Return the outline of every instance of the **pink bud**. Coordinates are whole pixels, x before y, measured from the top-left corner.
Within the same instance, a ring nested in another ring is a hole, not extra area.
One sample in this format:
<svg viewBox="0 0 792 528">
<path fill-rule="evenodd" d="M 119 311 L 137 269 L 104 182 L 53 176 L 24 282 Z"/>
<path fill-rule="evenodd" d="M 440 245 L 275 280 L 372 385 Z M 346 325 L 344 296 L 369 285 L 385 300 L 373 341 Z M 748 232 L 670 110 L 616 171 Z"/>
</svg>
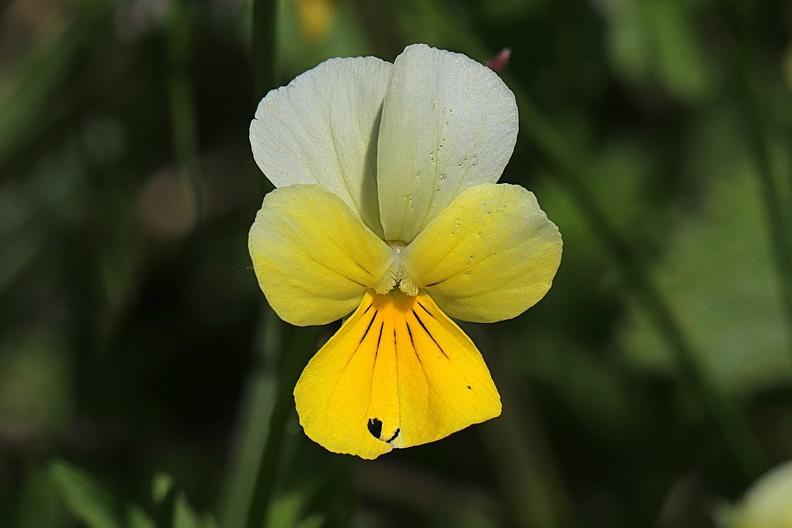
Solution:
<svg viewBox="0 0 792 528">
<path fill-rule="evenodd" d="M 507 47 L 503 49 L 496 55 L 484 64 L 489 68 L 499 74 L 508 64 L 511 53 L 511 49 Z"/>
</svg>

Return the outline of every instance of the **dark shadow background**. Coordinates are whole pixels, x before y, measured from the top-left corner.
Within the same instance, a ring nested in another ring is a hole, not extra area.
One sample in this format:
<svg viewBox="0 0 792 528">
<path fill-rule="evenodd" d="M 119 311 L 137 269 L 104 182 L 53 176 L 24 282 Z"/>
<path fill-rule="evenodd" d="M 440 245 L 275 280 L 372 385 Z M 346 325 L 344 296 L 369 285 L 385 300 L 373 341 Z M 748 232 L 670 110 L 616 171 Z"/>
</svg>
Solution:
<svg viewBox="0 0 792 528">
<path fill-rule="evenodd" d="M 456 0 L 284 0 L 279 4 L 277 69 L 281 85 L 327 57 L 373 54 L 392 61 L 406 44 L 419 41 L 485 61 L 507 46 L 513 54 L 503 78 L 518 95 L 521 115 L 540 115 L 523 119 L 516 151 L 502 179 L 531 189 L 565 238 L 564 258 L 554 285 L 544 301 L 513 321 L 464 328 L 479 345 L 504 396 L 504 417 L 430 445 L 392 453 L 372 463 L 328 453 L 303 438 L 292 409 L 284 418 L 267 496 L 269 526 L 451 526 L 706 527 L 723 501 L 735 501 L 762 471 L 792 455 L 792 318 L 784 303 L 784 251 L 792 255 L 792 88 L 791 5 L 781 1 L 729 3 L 712 0 Z M 85 526 L 52 476 L 51 462 L 66 459 L 113 496 L 118 512 L 133 503 L 153 516 L 162 508 L 149 491 L 155 474 L 167 473 L 194 510 L 213 515 L 221 527 L 243 526 L 275 396 L 318 346 L 335 329 L 297 330 L 275 321 L 255 281 L 246 247 L 248 231 L 267 184 L 252 159 L 247 130 L 260 94 L 253 88 L 253 64 L 272 57 L 251 57 L 251 5 L 237 0 L 5 0 L 0 12 L 0 526 L 43 527 Z M 734 408 L 761 450 L 762 461 L 747 470 L 715 417 L 721 400 Z M 682 362 L 650 299 L 656 294 L 687 345 Z M 552 139 L 542 143 L 543 123 L 553 128 Z"/>
</svg>

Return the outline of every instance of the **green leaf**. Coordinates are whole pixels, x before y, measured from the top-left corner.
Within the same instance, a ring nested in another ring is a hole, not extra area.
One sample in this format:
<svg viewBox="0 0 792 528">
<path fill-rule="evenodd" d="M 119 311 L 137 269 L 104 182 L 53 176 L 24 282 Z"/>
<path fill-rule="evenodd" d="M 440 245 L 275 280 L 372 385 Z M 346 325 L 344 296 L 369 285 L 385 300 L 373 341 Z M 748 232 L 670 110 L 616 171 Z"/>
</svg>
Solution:
<svg viewBox="0 0 792 528">
<path fill-rule="evenodd" d="M 19 498 L 16 503 L 16 508 L 7 508 L 11 510 L 16 509 L 16 525 L 10 520 L 14 517 L 11 511 L 0 511 L 0 525 L 5 527 L 7 523 L 18 528 L 50 528 L 63 526 L 66 515 L 59 496 L 46 470 L 35 465 L 29 468 L 20 485 Z"/>
<path fill-rule="evenodd" d="M 192 509 L 183 494 L 179 494 L 175 506 L 173 522 L 173 528 L 197 528 L 201 527 L 203 523 Z"/>
<path fill-rule="evenodd" d="M 127 524 L 128 528 L 156 528 L 156 525 L 149 515 L 147 514 L 137 506 L 132 506 L 128 509 Z"/>
<path fill-rule="evenodd" d="M 211 516 L 207 515 L 201 516 L 196 513 L 189 504 L 184 494 L 180 493 L 176 500 L 174 513 L 173 528 L 216 528 L 216 524 Z"/>
<path fill-rule="evenodd" d="M 164 473 L 159 473 L 155 475 L 152 484 L 152 494 L 154 503 L 159 505 L 166 499 L 174 484 L 172 477 Z"/>
<path fill-rule="evenodd" d="M 773 265 L 763 209 L 750 171 L 743 166 L 738 173 L 713 182 L 707 189 L 701 210 L 681 218 L 673 230 L 665 257 L 654 266 L 654 274 L 676 317 L 690 339 L 708 376 L 722 389 L 742 397 L 789 380 L 792 369 L 788 348 L 790 340 L 780 299 L 778 275 Z M 635 305 L 624 327 L 622 336 L 629 360 L 644 370 L 666 371 L 671 368 L 671 357 L 665 343 L 642 308 Z"/>
<path fill-rule="evenodd" d="M 85 472 L 61 460 L 52 463 L 49 469 L 49 475 L 70 513 L 90 528 L 119 528 L 123 526 L 118 517 L 118 505 L 113 496 L 96 481 Z"/>
<path fill-rule="evenodd" d="M 658 84 L 672 97 L 688 102 L 698 102 L 710 98 L 716 87 L 714 68 L 701 41 L 701 34 L 696 6 L 677 0 L 626 0 L 618 2 L 605 2 L 600 5 L 608 27 L 609 55 L 616 74 L 647 88 L 653 88 Z"/>
</svg>

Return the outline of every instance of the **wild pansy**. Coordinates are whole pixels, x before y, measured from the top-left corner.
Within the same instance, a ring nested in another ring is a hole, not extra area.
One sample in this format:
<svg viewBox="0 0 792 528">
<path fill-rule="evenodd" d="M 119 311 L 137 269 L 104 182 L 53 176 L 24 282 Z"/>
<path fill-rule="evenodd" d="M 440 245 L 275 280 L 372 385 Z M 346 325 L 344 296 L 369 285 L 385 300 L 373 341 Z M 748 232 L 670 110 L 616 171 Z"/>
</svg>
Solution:
<svg viewBox="0 0 792 528">
<path fill-rule="evenodd" d="M 330 59 L 266 95 L 259 105 L 249 131 L 255 161 L 276 188 L 265 197 L 249 234 L 249 248 L 258 282 L 275 312 L 284 320 L 298 326 L 326 324 L 351 314 L 334 336 L 311 359 L 294 389 L 296 408 L 306 435 L 329 450 L 372 459 L 397 447 L 409 447 L 437 440 L 468 426 L 500 415 L 500 397 L 478 349 L 449 316 L 465 321 L 494 322 L 515 317 L 540 300 L 549 289 L 561 259 L 562 241 L 558 230 L 539 207 L 533 194 L 518 185 L 496 184 L 514 149 L 519 120 L 513 94 L 494 72 L 466 56 L 419 45 L 408 46 L 393 64 L 372 57 Z"/>
<path fill-rule="evenodd" d="M 724 527 L 733 528 L 792 528 L 792 464 L 791 460 L 778 465 L 770 470 L 755 482 L 736 506 L 721 505 L 716 514 Z"/>
</svg>

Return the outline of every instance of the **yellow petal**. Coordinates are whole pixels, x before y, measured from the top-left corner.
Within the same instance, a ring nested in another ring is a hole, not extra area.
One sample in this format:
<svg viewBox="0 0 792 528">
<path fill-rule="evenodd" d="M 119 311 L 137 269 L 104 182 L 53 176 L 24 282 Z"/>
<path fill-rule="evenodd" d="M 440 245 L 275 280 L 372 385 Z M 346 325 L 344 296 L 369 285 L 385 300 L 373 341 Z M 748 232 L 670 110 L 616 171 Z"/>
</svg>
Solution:
<svg viewBox="0 0 792 528">
<path fill-rule="evenodd" d="M 442 310 L 450 316 L 466 321 L 492 322 L 515 317 L 540 300 L 550 288 L 561 259 L 562 241 L 558 229 L 539 207 L 534 195 L 520 186 L 501 184 L 484 184 L 468 188 L 456 199 L 408 246 L 401 253 L 401 259 L 407 273 L 418 288 L 425 288 Z"/>
<path fill-rule="evenodd" d="M 380 296 L 369 290 L 356 311 L 308 364 L 294 390 L 297 411 L 306 434 L 330 451 L 357 455 L 371 460 L 395 447 L 403 448 L 438 440 L 470 425 L 498 416 L 501 410 L 500 398 L 481 355 L 469 338 L 439 310 L 430 297 L 423 292 L 412 298 L 396 291 Z"/>
<path fill-rule="evenodd" d="M 266 196 L 249 233 L 249 249 L 259 284 L 276 313 L 285 321 L 299 326 L 323 324 L 339 319 L 353 311 L 368 288 L 375 287 L 390 263 L 392 252 L 385 242 L 372 233 L 338 196 L 316 185 L 291 185 L 271 192 Z"/>
</svg>

